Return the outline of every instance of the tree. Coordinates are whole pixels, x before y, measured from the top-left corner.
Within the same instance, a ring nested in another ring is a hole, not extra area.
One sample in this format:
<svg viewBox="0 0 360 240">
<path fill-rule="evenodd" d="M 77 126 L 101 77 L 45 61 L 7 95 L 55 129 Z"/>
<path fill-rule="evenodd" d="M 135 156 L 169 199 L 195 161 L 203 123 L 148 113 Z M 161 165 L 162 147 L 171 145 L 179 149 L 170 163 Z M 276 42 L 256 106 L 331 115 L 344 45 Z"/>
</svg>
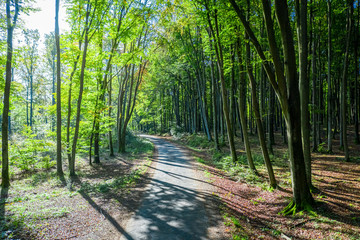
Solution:
<svg viewBox="0 0 360 240">
<path fill-rule="evenodd" d="M 309 102 L 309 81 L 307 71 L 308 52 L 307 29 L 307 1 L 303 1 L 295 0 L 296 9 L 296 13 L 297 33 L 298 41 L 299 63 L 299 84 L 301 107 L 301 121 L 302 141 L 306 171 L 307 182 L 310 187 L 312 186 L 311 167 L 310 139 L 309 118 L 309 112 L 308 108 Z"/>
<path fill-rule="evenodd" d="M 10 92 L 12 73 L 12 65 L 13 43 L 13 32 L 16 26 L 17 21 L 19 13 L 19 1 L 17 0 L 14 1 L 14 8 L 15 6 L 13 17 L 11 14 L 11 5 L 10 0 L 6 0 L 6 10 L 7 32 L 7 51 L 6 70 L 6 74 L 4 94 L 4 99 L 2 119 L 2 181 L 1 186 L 4 188 L 8 188 L 10 185 L 9 170 L 9 157 L 8 134 L 8 118 L 10 103 Z"/>
<path fill-rule="evenodd" d="M 237 157 L 234 140 L 234 129 L 231 123 L 228 103 L 227 98 L 227 93 L 225 81 L 224 71 L 224 67 L 223 48 L 221 43 L 219 27 L 218 20 L 217 10 L 215 9 L 213 17 L 214 19 L 214 23 L 213 25 L 210 13 L 210 8 L 208 4 L 209 3 L 205 3 L 205 7 L 207 12 L 207 19 L 211 34 L 214 40 L 214 46 L 217 59 L 217 63 L 219 74 L 221 86 L 221 93 L 223 101 L 222 100 L 223 112 L 226 122 L 228 139 L 231 153 L 233 162 L 237 162 Z"/>
<path fill-rule="evenodd" d="M 257 52 L 263 62 L 264 67 L 268 76 L 269 80 L 277 94 L 283 113 L 287 127 L 288 144 L 293 193 L 293 200 L 284 211 L 285 214 L 305 209 L 307 209 L 312 206 L 314 202 L 310 192 L 306 177 L 304 157 L 302 145 L 301 126 L 300 95 L 297 74 L 294 44 L 292 35 L 292 31 L 289 20 L 288 6 L 286 0 L 275 0 L 274 6 L 276 15 L 280 30 L 284 57 L 285 69 L 280 60 L 280 53 L 276 43 L 273 23 L 271 15 L 272 12 L 270 2 L 266 0 L 262 0 L 262 3 L 268 41 L 277 79 L 276 83 L 275 76 L 267 60 L 261 47 L 248 22 L 245 18 L 242 10 L 234 0 L 229 0 L 232 6 L 236 12 Z"/>
<path fill-rule="evenodd" d="M 347 3 L 347 15 L 346 34 L 347 32 L 346 39 L 345 55 L 344 58 L 343 71 L 341 81 L 341 124 L 342 128 L 343 146 L 345 154 L 345 160 L 346 162 L 350 161 L 349 152 L 349 150 L 347 138 L 347 127 L 346 110 L 347 106 L 346 102 L 347 102 L 346 98 L 347 94 L 347 76 L 349 56 L 350 46 L 351 36 L 353 21 L 353 5 L 354 1 L 352 0 L 348 0 Z"/>
<path fill-rule="evenodd" d="M 33 120 L 34 114 L 34 80 L 36 71 L 38 68 L 38 64 L 37 62 L 39 58 L 38 49 L 37 47 L 39 43 L 40 35 L 38 29 L 34 30 L 24 30 L 23 32 L 25 40 L 26 45 L 23 52 L 23 63 L 24 71 L 27 82 L 27 102 L 30 101 L 29 114 L 29 118 L 27 115 L 27 123 L 33 131 L 34 118 Z"/>
<path fill-rule="evenodd" d="M 69 160 L 69 166 L 70 176 L 75 176 L 75 163 L 76 149 L 79 131 L 80 119 L 81 104 L 82 100 L 84 83 L 85 72 L 86 62 L 87 50 L 89 42 L 90 20 L 89 21 L 90 17 L 91 6 L 90 0 L 88 0 L 86 6 L 86 13 L 84 31 L 85 34 L 84 39 L 84 48 L 82 54 L 82 60 L 80 78 L 80 82 L 78 98 L 77 103 L 75 129 L 74 133 L 72 146 L 71 150 L 71 157 Z"/>
<path fill-rule="evenodd" d="M 331 0 L 327 0 L 328 12 L 327 16 L 328 22 L 328 63 L 327 80 L 328 85 L 327 102 L 328 107 L 327 110 L 327 115 L 328 113 L 327 120 L 328 124 L 327 128 L 328 152 L 331 153 L 332 151 L 332 101 L 332 97 L 331 76 L 331 68 L 332 58 L 331 60 L 332 54 L 332 38 L 331 34 L 332 24 L 332 15 Z"/>
<path fill-rule="evenodd" d="M 57 59 L 56 64 L 57 75 L 56 78 L 57 79 L 56 83 L 56 116 L 57 122 L 56 120 L 57 144 L 57 173 L 59 176 L 63 175 L 62 164 L 62 157 L 61 150 L 62 152 L 61 139 L 61 71 L 60 44 L 59 23 L 59 6 L 60 0 L 56 0 L 55 15 L 55 29 L 56 51 L 56 55 Z"/>
</svg>

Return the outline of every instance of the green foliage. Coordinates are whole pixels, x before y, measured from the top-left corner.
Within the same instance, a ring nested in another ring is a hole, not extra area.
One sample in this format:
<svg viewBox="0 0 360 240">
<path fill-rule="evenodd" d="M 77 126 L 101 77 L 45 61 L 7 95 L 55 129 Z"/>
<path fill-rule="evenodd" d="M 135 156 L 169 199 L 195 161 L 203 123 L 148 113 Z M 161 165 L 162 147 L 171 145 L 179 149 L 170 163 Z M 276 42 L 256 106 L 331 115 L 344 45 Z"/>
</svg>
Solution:
<svg viewBox="0 0 360 240">
<path fill-rule="evenodd" d="M 205 160 L 199 157 L 195 157 L 195 160 L 200 163 L 203 163 L 204 165 L 205 161 Z"/>
<path fill-rule="evenodd" d="M 209 148 L 213 146 L 213 143 L 208 141 L 204 135 L 197 134 L 193 134 L 189 136 L 187 140 L 186 140 L 188 145 L 192 147 L 198 148 L 205 149 Z"/>
<path fill-rule="evenodd" d="M 239 218 L 233 215 L 228 214 L 230 213 L 224 213 L 223 216 L 225 222 L 223 223 L 227 226 L 231 228 L 231 231 L 232 239 L 237 240 L 245 240 L 249 238 L 245 230 L 242 226 L 240 221 Z"/>
<path fill-rule="evenodd" d="M 127 151 L 133 154 L 137 154 L 150 153 L 153 151 L 154 147 L 153 143 L 147 139 L 146 138 L 142 138 L 138 136 L 134 135 L 135 134 L 131 131 L 129 129 L 126 133 L 126 140 L 127 138 L 126 145 L 127 143 L 126 147 Z"/>
<path fill-rule="evenodd" d="M 122 176 L 96 184 L 92 184 L 85 182 L 81 184 L 80 192 L 95 193 L 107 193 L 111 191 L 116 191 L 117 189 L 121 189 L 128 188 L 134 185 L 142 176 L 147 170 L 150 163 L 149 161 L 148 163 L 144 165 L 139 168 L 132 171 L 129 174 Z"/>
<path fill-rule="evenodd" d="M 53 155 L 55 151 L 55 147 L 54 142 L 44 139 L 41 140 L 37 138 L 36 134 L 34 134 L 29 126 L 24 126 L 24 127 L 20 135 L 14 135 L 11 140 L 10 157 L 10 164 L 16 167 L 21 170 L 28 171 L 35 170 L 36 167 L 48 169 L 55 165 L 55 161 L 51 159 L 50 155 Z"/>
</svg>

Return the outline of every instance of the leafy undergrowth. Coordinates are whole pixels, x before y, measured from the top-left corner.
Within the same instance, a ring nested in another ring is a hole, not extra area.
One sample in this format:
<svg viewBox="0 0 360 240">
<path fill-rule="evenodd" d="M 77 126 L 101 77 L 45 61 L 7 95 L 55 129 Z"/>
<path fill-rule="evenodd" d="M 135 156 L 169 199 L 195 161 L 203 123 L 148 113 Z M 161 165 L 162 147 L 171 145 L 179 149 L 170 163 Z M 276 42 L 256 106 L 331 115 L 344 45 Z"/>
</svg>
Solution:
<svg viewBox="0 0 360 240">
<path fill-rule="evenodd" d="M 47 170 L 39 170 L 35 172 L 28 172 L 16 176 L 8 193 L 8 198 L 2 200 L 0 204 L 0 239 L 68 239 L 72 238 L 95 239 L 108 239 L 120 236 L 123 229 L 122 222 L 128 218 L 140 202 L 143 189 L 147 181 L 146 173 L 152 161 L 153 151 L 153 145 L 148 141 L 133 137 L 129 142 L 129 148 L 133 153 L 122 154 L 112 158 L 105 157 L 108 153 L 102 153 L 101 163 L 89 167 L 87 159 L 79 159 L 76 164 L 77 170 L 77 177 L 71 179 L 66 176 L 62 178 L 57 177 L 54 167 Z"/>
<path fill-rule="evenodd" d="M 251 136 L 250 140 L 254 159 L 259 175 L 255 175 L 248 169 L 243 144 L 237 137 L 236 141 L 239 163 L 233 164 L 229 156 L 228 147 L 223 144 L 220 152 L 213 151 L 213 143 L 208 142 L 204 136 L 198 135 L 185 135 L 180 139 L 175 139 L 188 147 L 203 170 L 205 175 L 216 190 L 215 194 L 223 201 L 222 210 L 227 231 L 231 232 L 234 239 L 360 239 L 360 170 L 359 159 L 353 158 L 351 163 L 344 163 L 343 154 L 339 149 L 339 142 L 334 140 L 334 154 L 318 153 L 312 153 L 313 183 L 317 190 L 313 195 L 316 201 L 316 205 L 313 214 L 302 212 L 292 216 L 283 216 L 279 213 L 288 205 L 292 198 L 290 174 L 287 157 L 287 146 L 283 144 L 283 139 L 280 135 L 276 135 L 276 145 L 274 145 L 274 154 L 271 158 L 279 187 L 278 189 L 273 189 L 268 186 L 267 175 L 256 136 Z M 360 147 L 353 144 L 351 151 L 351 156 L 360 156 Z"/>
</svg>

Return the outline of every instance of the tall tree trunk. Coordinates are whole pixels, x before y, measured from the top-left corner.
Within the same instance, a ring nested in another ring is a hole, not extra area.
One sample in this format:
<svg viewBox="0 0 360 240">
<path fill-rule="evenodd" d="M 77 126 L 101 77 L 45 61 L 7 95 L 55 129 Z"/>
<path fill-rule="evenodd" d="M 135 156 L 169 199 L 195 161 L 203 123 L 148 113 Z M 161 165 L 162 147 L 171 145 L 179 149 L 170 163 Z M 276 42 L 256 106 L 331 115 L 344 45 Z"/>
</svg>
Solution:
<svg viewBox="0 0 360 240">
<path fill-rule="evenodd" d="M 1 184 L 2 188 L 7 188 L 10 186 L 9 167 L 9 157 L 8 153 L 9 149 L 8 142 L 8 120 L 10 104 L 10 93 L 12 74 L 12 65 L 13 43 L 13 32 L 16 25 L 17 20 L 19 12 L 19 1 L 17 0 L 14 1 L 15 6 L 15 10 L 13 18 L 11 17 L 10 4 L 11 6 L 10 0 L 6 0 L 6 10 L 7 32 L 7 49 L 6 70 L 4 96 L 2 120 L 2 180 Z"/>
<path fill-rule="evenodd" d="M 111 115 L 112 109 L 112 79 L 111 72 L 112 68 L 110 68 L 110 75 L 109 86 L 109 90 L 108 95 L 109 93 L 108 106 L 109 106 L 108 115 L 108 116 L 110 120 L 112 113 Z M 109 143 L 110 157 L 114 157 L 115 156 L 114 153 L 113 142 L 112 135 L 112 131 L 110 128 L 108 133 L 109 139 Z"/>
<path fill-rule="evenodd" d="M 74 132 L 71 156 L 69 166 L 70 176 L 72 177 L 76 175 L 75 172 L 75 163 L 76 149 L 79 131 L 80 118 L 81 114 L 81 105 L 83 92 L 86 62 L 87 51 L 88 45 L 89 23 L 90 7 L 90 1 L 88 0 L 87 5 L 86 17 L 85 26 L 85 33 L 84 46 L 82 59 L 82 63 L 80 77 L 79 93 L 78 97 L 77 106 L 77 110 L 75 126 L 75 130 Z"/>
<path fill-rule="evenodd" d="M 355 97 L 354 119 L 354 123 L 355 129 L 354 127 L 355 133 L 355 143 L 358 144 L 360 143 L 359 128 L 359 88 L 358 84 L 359 72 L 359 60 L 358 55 L 359 35 L 359 31 L 360 13 L 359 9 L 360 5 L 360 3 L 358 0 L 357 11 L 358 9 L 357 20 L 355 30 L 354 52 L 355 64 L 355 92 L 354 99 Z"/>
<path fill-rule="evenodd" d="M 57 77 L 56 86 L 56 117 L 57 121 L 56 121 L 57 143 L 57 173 L 60 177 L 61 176 L 63 175 L 62 164 L 62 157 L 61 136 L 61 76 L 60 47 L 59 23 L 59 6 L 60 0 L 56 0 L 56 4 L 55 25 L 55 37 L 56 43 L 57 61 L 56 66 L 57 72 L 56 79 Z"/>
<path fill-rule="evenodd" d="M 277 185 L 272 166 L 268 152 L 265 140 L 265 134 L 263 128 L 263 124 L 261 118 L 258 99 L 257 96 L 256 84 L 252 68 L 250 61 L 250 45 L 248 41 L 246 43 L 246 66 L 249 80 L 251 88 L 252 103 L 253 109 L 255 115 L 255 119 L 257 127 L 257 131 L 263 156 L 268 173 L 270 186 L 275 189 Z M 248 40 L 248 37 L 246 36 L 246 40 Z"/>
<path fill-rule="evenodd" d="M 210 62 L 211 72 L 211 90 L 212 100 L 213 122 L 214 140 L 215 148 L 216 150 L 220 150 L 219 146 L 218 129 L 218 120 L 217 97 L 217 82 L 216 84 L 214 69 L 213 57 L 211 54 L 210 58 L 211 64 Z M 210 37 L 211 37 L 210 30 L 209 33 L 209 37 L 210 47 L 212 50 L 212 43 Z"/>
<path fill-rule="evenodd" d="M 328 150 L 329 153 L 332 153 L 332 96 L 331 77 L 331 70 L 332 58 L 331 60 L 332 54 L 331 55 L 332 49 L 332 38 L 331 34 L 332 24 L 332 17 L 331 0 L 327 0 L 328 10 L 328 59 L 327 84 L 328 88 L 327 103 L 327 130 Z"/>
<path fill-rule="evenodd" d="M 275 115 L 275 95 L 274 90 L 273 90 L 270 85 L 269 92 L 269 99 L 268 118 L 268 148 L 270 153 L 273 154 L 274 154 L 273 150 L 273 146 L 275 143 L 274 133 Z"/>
<path fill-rule="evenodd" d="M 317 59 L 316 52 L 317 54 L 316 33 L 315 28 L 316 24 L 314 22 L 314 14 L 313 5 L 311 8 L 311 14 L 310 16 L 312 24 L 312 42 L 311 40 L 312 48 L 312 53 L 311 66 L 312 76 L 311 74 L 312 80 L 312 120 L 313 136 L 312 134 L 313 140 L 313 146 L 312 151 L 317 153 L 319 141 L 318 140 L 317 130 L 318 114 L 318 107 L 317 98 L 318 94 L 317 87 L 317 65 L 316 63 Z"/>
<path fill-rule="evenodd" d="M 33 69 L 32 71 L 33 67 L 33 64 L 31 64 L 30 69 L 31 69 L 30 72 L 30 127 L 32 131 L 33 129 Z"/>
<path fill-rule="evenodd" d="M 218 68 L 219 71 L 221 88 L 222 98 L 223 113 L 225 117 L 227 132 L 230 149 L 232 159 L 235 163 L 237 161 L 237 157 L 234 140 L 233 127 L 231 124 L 230 117 L 229 113 L 228 100 L 226 92 L 227 92 L 225 83 L 225 79 L 223 65 L 223 58 L 222 47 L 221 43 L 218 22 L 216 9 L 215 12 L 215 32 L 212 25 L 210 17 L 209 9 L 207 8 L 208 12 L 207 15 L 210 28 L 213 38 L 214 36 L 215 42 L 215 50 L 217 58 Z"/>
<path fill-rule="evenodd" d="M 350 161 L 348 144 L 347 137 L 347 125 L 346 112 L 347 106 L 346 102 L 347 102 L 346 98 L 347 94 L 347 76 L 349 57 L 349 52 L 351 37 L 352 24 L 353 6 L 353 0 L 349 0 L 348 4 L 347 25 L 346 46 L 344 61 L 344 65 L 343 70 L 341 84 L 341 122 L 342 130 L 343 144 L 345 155 L 345 161 L 348 162 Z"/>
<path fill-rule="evenodd" d="M 311 175 L 311 163 L 310 142 L 309 109 L 308 111 L 309 99 L 309 80 L 307 76 L 307 61 L 308 56 L 307 37 L 307 1 L 295 0 L 296 8 L 297 34 L 298 38 L 299 60 L 299 67 L 300 71 L 299 76 L 299 81 L 301 112 L 301 122 L 302 140 L 306 173 L 307 181 L 309 186 L 312 186 Z"/>
<path fill-rule="evenodd" d="M 294 211 L 301 209 L 306 209 L 314 204 L 314 202 L 310 192 L 309 186 L 307 183 L 306 170 L 304 173 L 305 165 L 301 137 L 301 122 L 300 99 L 299 87 L 296 69 L 296 58 L 292 34 L 290 25 L 288 8 L 286 0 L 275 0 L 275 10 L 281 33 L 282 43 L 284 51 L 285 69 L 287 81 L 287 92 L 289 93 L 287 101 L 288 108 L 284 113 L 287 126 L 289 152 L 291 168 L 293 192 L 293 204 L 289 205 L 287 210 Z"/>
<path fill-rule="evenodd" d="M 242 133 L 244 140 L 245 149 L 247 157 L 248 164 L 251 170 L 255 173 L 257 173 L 257 171 L 253 161 L 250 143 L 249 144 L 248 131 L 246 121 L 246 114 L 244 108 L 245 97 L 246 97 L 242 88 L 247 85 L 246 84 L 246 79 L 245 73 L 243 68 L 244 65 L 241 60 L 241 51 L 237 48 L 241 45 L 242 44 L 238 41 L 236 45 L 237 49 L 238 57 L 239 68 L 240 76 L 240 82 L 238 85 L 239 90 L 238 88 L 239 95 L 238 102 L 239 110 L 241 125 Z"/>
</svg>

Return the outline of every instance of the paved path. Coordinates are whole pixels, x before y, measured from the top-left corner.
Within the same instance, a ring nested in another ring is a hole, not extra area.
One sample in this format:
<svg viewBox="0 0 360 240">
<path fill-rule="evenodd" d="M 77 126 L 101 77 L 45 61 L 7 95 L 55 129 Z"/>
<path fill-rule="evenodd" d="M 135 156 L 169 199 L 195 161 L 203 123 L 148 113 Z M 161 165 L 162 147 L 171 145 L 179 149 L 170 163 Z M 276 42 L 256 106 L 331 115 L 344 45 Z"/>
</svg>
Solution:
<svg viewBox="0 0 360 240">
<path fill-rule="evenodd" d="M 203 183 L 203 181 L 197 177 L 189 160 L 181 149 L 166 141 L 152 136 L 144 136 L 151 140 L 156 146 L 158 150 L 158 158 L 153 166 L 156 168 L 151 181 L 146 191 L 142 204 L 135 214 L 129 221 L 126 226 L 125 233 L 121 239 L 126 240 L 136 239 L 161 240 L 184 240 L 207 239 L 208 218 L 205 209 L 201 196 L 206 194 L 198 191 Z"/>
</svg>

